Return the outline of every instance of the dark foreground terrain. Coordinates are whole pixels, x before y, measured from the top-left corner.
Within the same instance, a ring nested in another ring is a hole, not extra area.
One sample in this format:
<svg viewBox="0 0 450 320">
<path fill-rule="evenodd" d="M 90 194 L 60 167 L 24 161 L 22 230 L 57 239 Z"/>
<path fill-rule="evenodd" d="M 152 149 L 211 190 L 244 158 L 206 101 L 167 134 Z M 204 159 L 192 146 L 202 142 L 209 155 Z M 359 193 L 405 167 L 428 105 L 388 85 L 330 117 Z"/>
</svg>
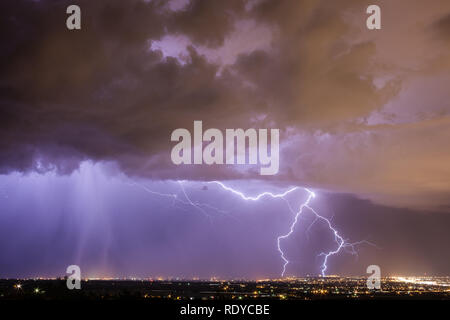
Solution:
<svg viewBox="0 0 450 320">
<path fill-rule="evenodd" d="M 68 290 L 64 279 L 8 279 L 0 280 L 0 300 L 115 300 L 119 299 L 140 300 L 157 300 L 162 301 L 179 300 L 183 301 L 252 300 L 323 300 L 327 299 L 338 300 L 413 300 L 417 299 L 436 300 L 450 300 L 450 293 L 449 278 L 436 278 L 424 280 L 417 279 L 409 280 L 394 278 L 383 279 L 381 290 L 368 290 L 366 284 L 366 279 L 360 278 L 327 277 L 325 278 L 300 278 L 285 280 L 242 281 L 208 281 L 168 280 L 82 280 L 80 290 Z"/>
</svg>

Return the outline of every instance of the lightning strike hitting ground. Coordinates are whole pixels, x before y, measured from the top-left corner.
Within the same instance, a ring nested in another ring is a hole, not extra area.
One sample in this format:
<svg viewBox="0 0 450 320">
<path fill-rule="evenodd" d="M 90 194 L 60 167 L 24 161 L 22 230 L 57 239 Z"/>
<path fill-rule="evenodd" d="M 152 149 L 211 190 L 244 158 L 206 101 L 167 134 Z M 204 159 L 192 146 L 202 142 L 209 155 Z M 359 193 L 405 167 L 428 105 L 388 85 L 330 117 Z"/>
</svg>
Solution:
<svg viewBox="0 0 450 320">
<path fill-rule="evenodd" d="M 301 189 L 300 187 L 293 187 L 282 193 L 276 194 L 269 192 L 264 192 L 253 197 L 247 196 L 243 193 L 225 185 L 219 181 L 213 181 L 209 183 L 217 184 L 227 191 L 231 192 L 236 195 L 247 201 L 257 201 L 266 196 L 274 198 L 281 198 L 285 200 L 290 210 L 295 216 L 288 233 L 282 235 L 277 238 L 277 246 L 280 256 L 283 261 L 283 266 L 281 274 L 282 278 L 285 274 L 287 265 L 289 264 L 289 260 L 286 257 L 281 247 L 281 240 L 286 239 L 293 233 L 296 225 L 305 208 L 309 209 L 315 216 L 315 219 L 308 228 L 308 231 L 313 224 L 320 220 L 324 221 L 328 227 L 333 233 L 336 242 L 338 246 L 335 250 L 330 251 L 327 253 L 321 253 L 318 255 L 324 257 L 320 270 L 323 277 L 328 267 L 327 264 L 329 257 L 337 254 L 342 250 L 350 249 L 351 254 L 357 254 L 355 247 L 356 245 L 365 243 L 370 245 L 374 245 L 366 240 L 353 243 L 346 242 L 343 237 L 339 235 L 338 231 L 332 226 L 330 220 L 320 215 L 309 205 L 311 201 L 315 196 L 315 193 L 306 188 L 302 188 L 309 193 L 306 201 L 302 204 L 297 212 L 293 210 L 289 203 L 285 198 L 285 196 L 297 190 Z"/>
<path fill-rule="evenodd" d="M 277 239 L 277 248 L 280 254 L 283 264 L 281 275 L 283 277 L 286 272 L 286 268 L 289 262 L 281 246 L 281 241 L 290 237 L 294 230 L 305 208 L 309 210 L 315 217 L 314 221 L 308 226 L 307 231 L 319 220 L 323 221 L 334 235 L 334 239 L 337 245 L 336 249 L 326 253 L 322 252 L 318 256 L 323 257 L 323 262 L 320 268 L 320 272 L 322 276 L 326 275 L 328 259 L 332 256 L 337 254 L 344 250 L 354 255 L 358 255 L 355 249 L 355 245 L 364 244 L 375 245 L 365 240 L 353 243 L 348 243 L 332 225 L 329 219 L 319 214 L 310 206 L 310 202 L 316 196 L 314 192 L 306 188 L 296 186 L 289 189 L 282 193 L 263 192 L 255 196 L 247 196 L 242 192 L 227 186 L 219 181 L 211 181 L 207 183 L 217 184 L 223 189 L 236 195 L 246 201 L 258 201 L 264 197 L 268 197 L 276 199 L 283 199 L 286 203 L 289 209 L 294 216 L 294 219 L 290 226 L 289 230 L 286 234 L 280 235 Z M 154 195 L 173 199 L 173 204 L 178 203 L 189 206 L 191 206 L 199 211 L 211 220 L 211 216 L 204 208 L 210 209 L 227 216 L 228 212 L 224 211 L 205 203 L 195 202 L 188 195 L 183 185 L 185 181 L 177 181 L 181 189 L 184 200 L 179 197 L 177 193 L 162 193 L 151 190 L 145 186 L 137 183 L 131 183 L 131 185 L 137 186 L 149 193 Z M 305 202 L 301 204 L 297 212 L 293 209 L 290 203 L 285 197 L 297 190 L 303 190 L 307 192 L 308 196 Z"/>
</svg>

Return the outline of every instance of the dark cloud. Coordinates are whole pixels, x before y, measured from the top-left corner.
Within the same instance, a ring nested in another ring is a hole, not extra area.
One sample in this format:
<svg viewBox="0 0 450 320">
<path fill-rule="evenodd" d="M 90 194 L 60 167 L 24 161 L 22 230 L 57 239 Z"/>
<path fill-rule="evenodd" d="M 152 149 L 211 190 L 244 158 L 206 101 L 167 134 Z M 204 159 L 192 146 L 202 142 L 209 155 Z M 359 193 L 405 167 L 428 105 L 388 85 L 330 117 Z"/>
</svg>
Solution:
<svg viewBox="0 0 450 320">
<path fill-rule="evenodd" d="M 435 26 L 436 30 L 441 33 L 443 37 L 448 40 L 450 36 L 450 14 L 445 16 L 436 22 L 434 26 Z"/>
<path fill-rule="evenodd" d="M 81 31 L 70 32 L 65 27 L 65 14 L 66 2 L 43 1 L 39 2 L 20 1 L 2 5 L 2 21 L 15 21 L 1 28 L 9 31 L 2 42 L 8 50 L 3 50 L 1 88 L 3 93 L 1 103 L 2 167 L 4 172 L 11 169 L 27 170 L 36 165 L 35 160 L 39 155 L 50 161 L 68 156 L 101 160 L 135 156 L 148 157 L 167 147 L 170 133 L 176 127 L 188 125 L 205 114 L 207 110 L 217 110 L 216 115 L 236 107 L 232 80 L 225 78 L 216 79 L 217 66 L 209 64 L 191 48 L 189 65 L 183 66 L 174 59 L 163 60 L 160 52 L 150 51 L 150 40 L 163 36 L 168 12 L 163 10 L 159 2 L 121 1 L 97 3 L 81 2 L 83 26 Z M 17 29 L 21 30 L 22 39 L 16 38 L 13 32 Z"/>
<path fill-rule="evenodd" d="M 227 1 L 215 0 L 206 1 L 198 0 L 191 0 L 186 7 L 174 14 L 168 30 L 174 33 L 180 33 L 188 36 L 195 43 L 216 47 L 222 45 L 226 37 L 235 26 L 235 22 L 245 14 L 245 0 L 231 0 Z"/>
<path fill-rule="evenodd" d="M 355 0 L 335 1 L 294 0 L 274 1 L 191 1 L 176 12 L 169 9 L 166 1 L 77 1 L 82 9 L 82 31 L 68 31 L 65 27 L 67 1 L 2 1 L 0 5 L 0 94 L 0 172 L 58 169 L 62 173 L 70 172 L 83 160 L 114 160 L 127 174 L 159 178 L 209 179 L 245 178 L 257 175 L 257 171 L 238 172 L 229 167 L 174 167 L 170 161 L 170 133 L 178 127 L 191 128 L 194 120 L 203 120 L 205 127 L 227 128 L 276 127 L 282 130 L 283 151 L 280 175 L 271 178 L 358 194 L 394 205 L 405 205 L 392 199 L 413 196 L 419 206 L 428 206 L 437 198 L 442 207 L 449 192 L 448 154 L 442 147 L 450 129 L 444 118 L 449 115 L 448 96 L 441 89 L 442 99 L 431 107 L 426 98 L 421 107 L 408 108 L 408 99 L 396 100 L 401 93 L 413 98 L 417 91 L 410 86 L 420 86 L 430 78 L 438 79 L 449 70 L 448 45 L 429 36 L 429 26 L 446 33 L 450 8 L 447 1 L 424 5 L 419 1 L 379 2 L 383 9 L 383 29 L 372 33 L 365 29 L 365 4 Z M 226 40 L 237 36 L 242 20 L 271 30 L 270 47 L 227 51 Z M 152 49 L 152 41 L 159 41 L 169 34 L 189 38 L 185 60 L 164 56 L 163 51 Z M 215 50 L 225 56 L 237 56 L 230 65 L 223 65 L 210 59 L 204 48 Z M 430 97 L 429 92 L 423 92 L 420 97 Z M 406 166 L 403 160 L 406 155 L 410 160 Z"/>
</svg>

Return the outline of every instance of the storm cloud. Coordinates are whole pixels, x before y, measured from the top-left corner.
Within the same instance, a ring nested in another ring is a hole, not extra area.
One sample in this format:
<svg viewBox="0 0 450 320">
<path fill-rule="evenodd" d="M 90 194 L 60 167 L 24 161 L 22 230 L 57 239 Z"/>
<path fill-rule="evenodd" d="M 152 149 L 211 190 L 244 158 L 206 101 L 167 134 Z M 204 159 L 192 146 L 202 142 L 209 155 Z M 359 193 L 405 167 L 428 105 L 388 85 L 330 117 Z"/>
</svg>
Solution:
<svg viewBox="0 0 450 320">
<path fill-rule="evenodd" d="M 255 170 L 243 171 L 229 166 L 176 167 L 170 161 L 170 133 L 177 128 L 191 128 L 194 120 L 202 120 L 207 128 L 281 128 L 280 174 L 273 181 L 353 194 L 386 205 L 443 210 L 448 210 L 450 192 L 450 94 L 446 88 L 450 75 L 449 27 L 450 3 L 446 1 L 375 1 L 382 7 L 382 30 L 370 31 L 365 28 L 365 10 L 369 3 L 354 0 L 332 1 L 307 0 L 213 1 L 192 0 L 179 3 L 175 10 L 172 1 L 75 1 L 82 8 L 82 30 L 70 31 L 65 27 L 66 7 L 74 1 L 7 1 L 0 3 L 0 169 L 1 173 L 57 170 L 61 174 L 71 173 L 84 160 L 117 162 L 121 170 L 130 176 L 164 179 L 244 179 L 258 176 Z"/>
</svg>

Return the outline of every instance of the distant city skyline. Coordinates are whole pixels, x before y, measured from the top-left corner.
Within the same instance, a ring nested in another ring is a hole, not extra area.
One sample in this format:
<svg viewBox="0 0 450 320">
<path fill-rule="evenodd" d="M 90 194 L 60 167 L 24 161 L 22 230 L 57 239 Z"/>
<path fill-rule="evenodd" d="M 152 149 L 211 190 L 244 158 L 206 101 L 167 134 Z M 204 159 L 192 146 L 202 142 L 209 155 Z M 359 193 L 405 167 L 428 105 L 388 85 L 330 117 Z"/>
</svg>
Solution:
<svg viewBox="0 0 450 320">
<path fill-rule="evenodd" d="M 450 0 L 379 0 L 375 3 L 357 0 L 127 0 L 92 1 L 88 0 L 4 0 L 0 2 L 0 222 L 0 278 L 64 277 L 68 266 L 79 266 L 82 277 L 154 277 L 254 279 L 312 275 L 366 275 L 367 266 L 379 266 L 382 276 L 450 276 L 450 90 Z M 172 152 L 179 141 L 170 137 L 181 128 L 190 141 L 173 159 Z M 235 161 L 219 165 L 231 152 L 231 141 L 240 152 Z M 227 139 L 226 129 L 235 129 L 241 139 Z M 379 10 L 379 21 L 366 22 Z M 203 129 L 212 128 L 205 137 L 197 133 Z M 203 162 L 203 148 L 209 152 Z"/>
<path fill-rule="evenodd" d="M 241 300 L 248 301 L 261 300 L 265 301 L 288 300 L 311 300 L 334 299 L 369 300 L 379 299 L 392 300 L 440 299 L 445 300 L 450 299 L 450 278 L 441 278 L 439 283 L 431 281 L 408 281 L 404 279 L 388 278 L 383 279 L 383 286 L 378 290 L 370 290 L 366 287 L 365 278 L 336 278 L 303 278 L 279 281 L 259 281 L 255 282 L 241 281 L 141 281 L 117 280 L 95 280 L 83 281 L 82 286 L 83 290 L 72 292 L 64 289 L 64 280 L 34 280 L 30 281 L 0 280 L 0 289 L 2 293 L 0 300 L 43 299 L 50 299 L 69 300 L 73 299 L 96 300 L 116 300 L 131 297 L 135 300 L 141 300 L 192 301 L 194 304 L 199 301 L 230 300 Z"/>
</svg>

